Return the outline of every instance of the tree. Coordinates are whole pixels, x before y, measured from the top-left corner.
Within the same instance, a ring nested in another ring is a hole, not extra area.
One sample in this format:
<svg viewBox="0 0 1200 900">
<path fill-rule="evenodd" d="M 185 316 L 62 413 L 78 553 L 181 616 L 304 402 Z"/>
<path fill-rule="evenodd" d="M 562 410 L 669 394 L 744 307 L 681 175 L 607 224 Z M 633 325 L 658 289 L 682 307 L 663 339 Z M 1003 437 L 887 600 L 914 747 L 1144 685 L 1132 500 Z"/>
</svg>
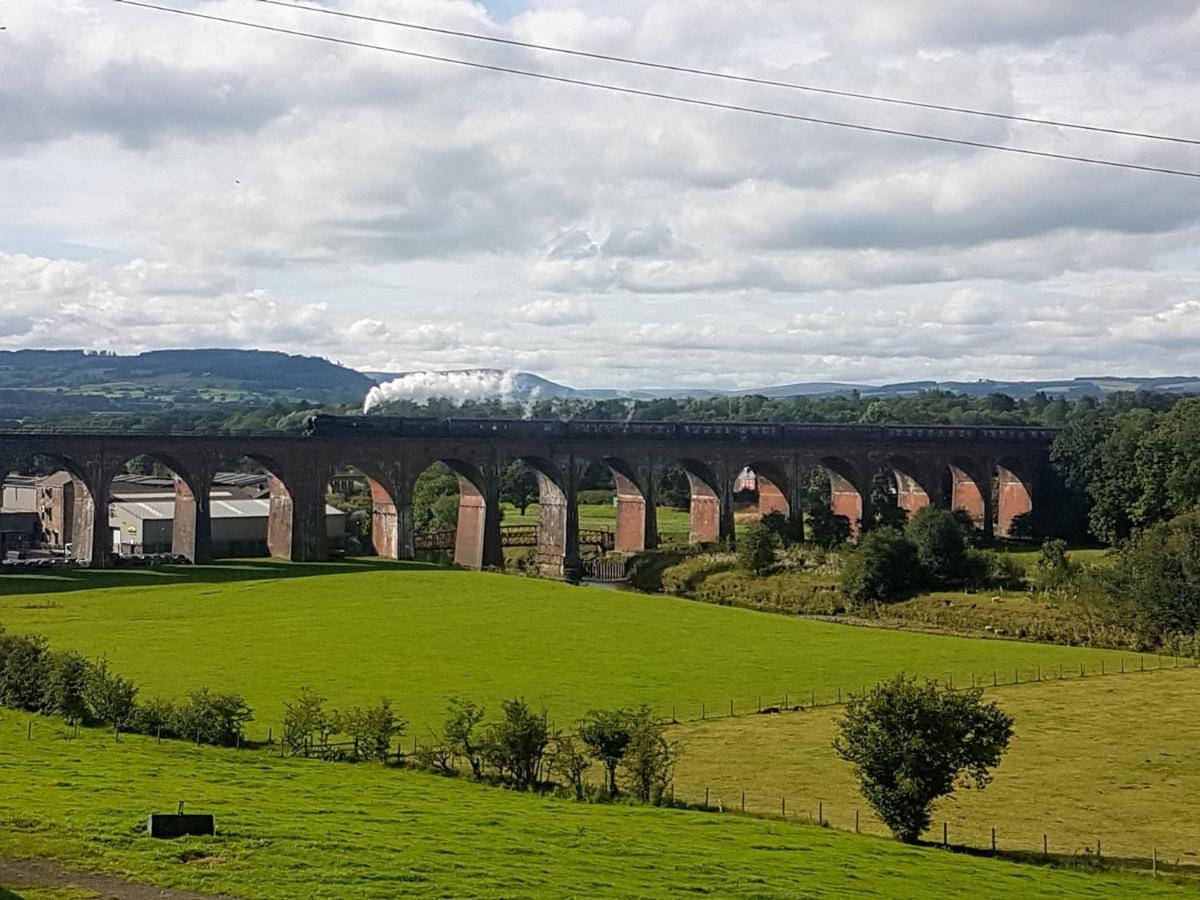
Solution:
<svg viewBox="0 0 1200 900">
<path fill-rule="evenodd" d="M 916 586 L 919 565 L 915 548 L 902 531 L 891 528 L 880 528 L 867 532 L 842 568 L 842 587 L 848 597 L 856 603 L 890 602 Z"/>
<path fill-rule="evenodd" d="M 601 762 L 605 769 L 607 793 L 614 796 L 618 793 L 616 774 L 618 766 L 630 743 L 633 730 L 639 716 L 648 717 L 650 712 L 645 708 L 636 712 L 624 708 L 615 710 L 593 710 L 586 713 L 579 725 L 579 735 L 593 759 Z"/>
<path fill-rule="evenodd" d="M 667 740 L 663 726 L 651 719 L 644 711 L 633 722 L 630 739 L 621 758 L 620 764 L 626 786 L 632 795 L 644 802 L 658 804 L 663 802 L 673 779 L 674 768 L 681 752 L 678 744 Z"/>
<path fill-rule="evenodd" d="M 482 774 L 482 752 L 484 740 L 477 730 L 485 715 L 485 709 L 473 700 L 455 697 L 451 699 L 448 706 L 449 716 L 444 727 L 444 737 L 447 747 L 454 755 L 467 760 L 473 775 L 477 780 Z"/>
<path fill-rule="evenodd" d="M 827 504 L 822 506 L 814 507 L 809 511 L 807 537 L 813 544 L 828 549 L 841 545 L 849 540 L 852 533 L 849 520 L 846 516 L 834 514 Z"/>
<path fill-rule="evenodd" d="M 527 790 L 536 786 L 541 779 L 543 759 L 552 737 L 546 712 L 534 713 L 522 697 L 501 702 L 503 719 L 487 728 L 483 753 L 487 761 L 518 790 Z"/>
<path fill-rule="evenodd" d="M 557 735 L 554 741 L 550 767 L 552 772 L 562 776 L 573 790 L 576 800 L 583 800 L 585 795 L 584 776 L 592 763 L 581 741 L 575 734 Z"/>
<path fill-rule="evenodd" d="M 349 737 L 354 741 L 355 755 L 386 762 L 390 753 L 393 739 L 403 733 L 406 727 L 405 720 L 395 717 L 388 700 L 381 700 L 376 706 L 353 706 L 344 713 L 334 712 L 332 719 L 332 730 Z"/>
<path fill-rule="evenodd" d="M 0 630 L 0 706 L 33 712 L 40 711 L 43 707 L 50 654 L 45 637 L 33 635 L 5 634 Z"/>
<path fill-rule="evenodd" d="M 993 703 L 983 703 L 981 689 L 956 691 L 900 674 L 864 695 L 850 697 L 833 745 L 840 758 L 852 764 L 864 798 L 899 840 L 914 844 L 929 824 L 931 803 L 961 787 L 983 788 L 991 781 L 991 771 L 999 762 L 1013 734 L 1013 719 Z"/>
<path fill-rule="evenodd" d="M 133 715 L 137 688 L 132 682 L 117 674 L 109 671 L 107 659 L 102 657 L 90 667 L 83 686 L 82 698 L 87 709 L 94 719 L 118 728 L 124 727 Z"/>
<path fill-rule="evenodd" d="M 315 737 L 319 743 L 326 743 L 332 730 L 331 720 L 324 707 L 326 700 L 305 686 L 301 687 L 299 697 L 293 702 L 285 703 L 285 709 L 281 739 L 284 746 L 295 752 L 299 751 Z"/>
<path fill-rule="evenodd" d="M 1142 635 L 1157 641 L 1175 635 L 1192 635 L 1200 631 L 1200 508 L 1166 523 L 1156 524 L 1137 533 L 1120 548 L 1113 563 L 1102 576 L 1112 601 Z"/>
<path fill-rule="evenodd" d="M 91 665 L 76 651 L 50 652 L 47 662 L 48 673 L 43 701 L 43 713 L 60 716 L 70 723 L 86 723 L 90 717 L 85 697 L 88 679 L 91 675 Z"/>
<path fill-rule="evenodd" d="M 500 499 L 516 508 L 523 517 L 529 505 L 539 499 L 539 486 L 535 472 L 519 460 L 515 460 L 505 470 L 502 475 L 500 490 Z"/>
<path fill-rule="evenodd" d="M 413 525 L 415 532 L 450 530 L 456 528 L 459 502 L 459 479 L 445 464 L 438 462 L 425 471 L 415 480 L 412 493 Z"/>
<path fill-rule="evenodd" d="M 747 527 L 737 540 L 737 553 L 739 565 L 743 570 L 755 575 L 761 575 L 768 569 L 775 564 L 779 541 L 777 536 L 766 526 L 760 524 Z"/>
<path fill-rule="evenodd" d="M 915 548 L 917 559 L 926 576 L 934 582 L 945 584 L 959 580 L 966 574 L 967 558 L 967 542 L 959 521 L 951 511 L 927 506 L 917 512 L 906 526 L 905 535 Z"/>
<path fill-rule="evenodd" d="M 1037 586 L 1047 590 L 1059 590 L 1068 586 L 1076 575 L 1078 567 L 1068 556 L 1066 542 L 1060 539 L 1051 539 L 1043 543 L 1035 568 Z"/>
</svg>

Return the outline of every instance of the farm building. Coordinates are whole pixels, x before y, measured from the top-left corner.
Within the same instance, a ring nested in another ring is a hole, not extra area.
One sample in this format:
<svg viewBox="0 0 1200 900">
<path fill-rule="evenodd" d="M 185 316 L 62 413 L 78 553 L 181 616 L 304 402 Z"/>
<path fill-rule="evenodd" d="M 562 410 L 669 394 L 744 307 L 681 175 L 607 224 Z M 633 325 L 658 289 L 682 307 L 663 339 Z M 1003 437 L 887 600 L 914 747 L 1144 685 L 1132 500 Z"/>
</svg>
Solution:
<svg viewBox="0 0 1200 900">
<path fill-rule="evenodd" d="M 267 536 L 270 501 L 264 498 L 219 499 L 214 496 L 210 504 L 213 552 L 216 557 L 251 557 L 268 555 Z M 112 528 L 114 552 L 125 555 L 171 552 L 174 512 L 174 499 L 133 500 L 127 499 L 114 501 L 110 506 L 110 523 Z M 327 532 L 332 546 L 339 546 L 345 536 L 346 514 L 332 506 L 326 505 Z"/>
</svg>

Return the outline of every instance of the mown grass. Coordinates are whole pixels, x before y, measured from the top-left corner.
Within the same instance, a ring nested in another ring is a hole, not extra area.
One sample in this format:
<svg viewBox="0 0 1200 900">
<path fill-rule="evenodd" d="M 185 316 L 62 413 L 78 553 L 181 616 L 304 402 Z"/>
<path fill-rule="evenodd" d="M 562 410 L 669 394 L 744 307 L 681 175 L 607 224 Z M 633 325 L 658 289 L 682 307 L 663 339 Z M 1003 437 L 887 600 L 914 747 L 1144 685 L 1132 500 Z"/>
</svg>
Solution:
<svg viewBox="0 0 1200 900">
<path fill-rule="evenodd" d="M 963 791 L 937 804 L 929 837 L 940 841 L 943 822 L 948 822 L 951 842 L 990 847 L 990 828 L 995 827 L 1000 848 L 1041 853 L 1043 833 L 1047 835 L 1052 852 L 1083 854 L 1100 843 L 1103 856 L 1132 858 L 1147 867 L 1157 846 L 1160 860 L 1200 865 L 1200 757 L 1196 752 L 1195 710 L 1200 702 L 1200 669 L 1186 668 L 988 689 L 987 694 L 1015 718 L 1015 737 L 991 784 L 985 791 Z M 853 828 L 855 809 L 861 810 L 861 827 L 870 833 L 887 834 L 863 802 L 849 766 L 837 758 L 831 746 L 841 710 L 821 709 L 799 713 L 729 719 L 677 726 L 671 733 L 686 749 L 676 775 L 679 797 L 702 802 L 706 786 L 712 802 L 739 807 L 745 790 L 748 809 L 778 815 L 781 796 L 796 814 L 815 819 L 822 801 L 826 818 L 839 828 Z"/>
<path fill-rule="evenodd" d="M 811 695 L 826 700 L 902 670 L 966 683 L 971 676 L 1029 680 L 1039 670 L 1118 667 L 1119 654 L 1111 651 L 937 636 L 773 616 L 661 596 L 567 586 L 556 582 L 414 565 L 365 562 L 306 567 L 272 563 L 65 574 L 35 578 L 5 576 L 0 582 L 0 623 L 11 630 L 46 634 L 54 647 L 76 649 L 91 657 L 106 655 L 114 670 L 135 678 L 146 695 L 177 696 L 201 686 L 241 692 L 256 711 L 255 736 L 278 727 L 285 702 L 309 685 L 338 705 L 387 697 L 420 735 L 441 721 L 448 697 L 466 695 L 495 708 L 500 699 L 520 694 L 564 724 L 592 708 L 645 703 L 662 715 L 686 719 L 769 704 Z"/>
<path fill-rule="evenodd" d="M 930 892 L 943 896 L 1040 897 L 1184 896 L 1180 886 L 1122 872 L 1061 870 L 962 855 L 794 824 L 649 807 L 587 805 L 381 767 L 277 758 L 268 752 L 222 750 L 129 736 L 117 743 L 106 733 L 83 730 L 77 740 L 53 720 L 35 719 L 33 740 L 25 740 L 27 717 L 4 711 L 0 723 L 0 855 L 50 857 L 75 868 L 114 873 L 132 880 L 251 898 L 445 896 L 463 897 L 590 896 L 675 897 L 690 893 L 724 896 L 782 897 L 907 896 Z M 216 815 L 218 837 L 157 842 L 144 835 L 144 821 L 150 811 L 172 811 L 181 799 L 191 811 Z"/>
</svg>

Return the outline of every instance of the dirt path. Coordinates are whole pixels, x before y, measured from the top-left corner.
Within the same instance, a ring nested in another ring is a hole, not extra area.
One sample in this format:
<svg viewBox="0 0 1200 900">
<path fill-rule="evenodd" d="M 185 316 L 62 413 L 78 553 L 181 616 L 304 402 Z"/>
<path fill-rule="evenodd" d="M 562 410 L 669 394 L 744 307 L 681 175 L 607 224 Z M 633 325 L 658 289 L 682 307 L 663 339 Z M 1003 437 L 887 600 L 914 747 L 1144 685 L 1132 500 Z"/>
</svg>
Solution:
<svg viewBox="0 0 1200 900">
<path fill-rule="evenodd" d="M 106 900 L 214 900 L 215 896 L 184 890 L 164 888 L 126 881 L 114 876 L 73 870 L 51 861 L 40 859 L 19 860 L 0 857 L 0 888 L 18 892 L 23 888 L 75 887 L 91 891 Z M 233 900 L 227 895 L 220 895 L 227 900 Z"/>
</svg>

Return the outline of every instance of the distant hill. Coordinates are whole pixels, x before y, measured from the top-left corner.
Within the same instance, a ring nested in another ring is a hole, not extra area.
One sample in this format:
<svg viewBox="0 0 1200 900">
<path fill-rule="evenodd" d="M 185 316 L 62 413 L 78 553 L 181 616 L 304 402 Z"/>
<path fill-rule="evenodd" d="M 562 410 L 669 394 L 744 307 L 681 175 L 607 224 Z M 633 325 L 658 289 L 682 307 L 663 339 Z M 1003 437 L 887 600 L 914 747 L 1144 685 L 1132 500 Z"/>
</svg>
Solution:
<svg viewBox="0 0 1200 900">
<path fill-rule="evenodd" d="M 280 399 L 344 403 L 359 402 L 374 382 L 361 373 L 320 358 L 267 351 L 219 349 L 157 350 L 132 356 L 98 354 L 76 350 L 34 350 L 0 351 L 0 389 L 107 397 L 111 399 L 192 401 L 199 402 Z"/>
<path fill-rule="evenodd" d="M 1123 391 L 1151 391 L 1171 393 L 1200 393 L 1200 376 L 1139 377 L 1096 376 L 1062 380 L 1028 381 L 1006 381 L 984 380 L 965 382 L 916 381 L 877 385 L 835 382 L 803 382 L 781 385 L 728 390 L 705 388 L 652 388 L 612 389 L 600 388 L 578 389 L 552 381 L 532 373 L 519 372 L 513 375 L 514 389 L 508 397 L 516 400 L 562 398 L 593 399 L 622 399 L 709 398 L 723 396 L 762 396 L 777 398 L 801 396 L 824 397 L 848 394 L 855 391 L 864 396 L 895 396 L 938 390 L 974 396 L 1002 393 L 1018 399 L 1031 397 L 1038 393 L 1075 399 L 1084 396 L 1098 397 L 1108 393 Z M 438 373 L 443 375 L 466 374 L 500 376 L 502 369 L 464 369 Z M 411 373 L 367 372 L 376 382 L 385 382 Z"/>
</svg>

